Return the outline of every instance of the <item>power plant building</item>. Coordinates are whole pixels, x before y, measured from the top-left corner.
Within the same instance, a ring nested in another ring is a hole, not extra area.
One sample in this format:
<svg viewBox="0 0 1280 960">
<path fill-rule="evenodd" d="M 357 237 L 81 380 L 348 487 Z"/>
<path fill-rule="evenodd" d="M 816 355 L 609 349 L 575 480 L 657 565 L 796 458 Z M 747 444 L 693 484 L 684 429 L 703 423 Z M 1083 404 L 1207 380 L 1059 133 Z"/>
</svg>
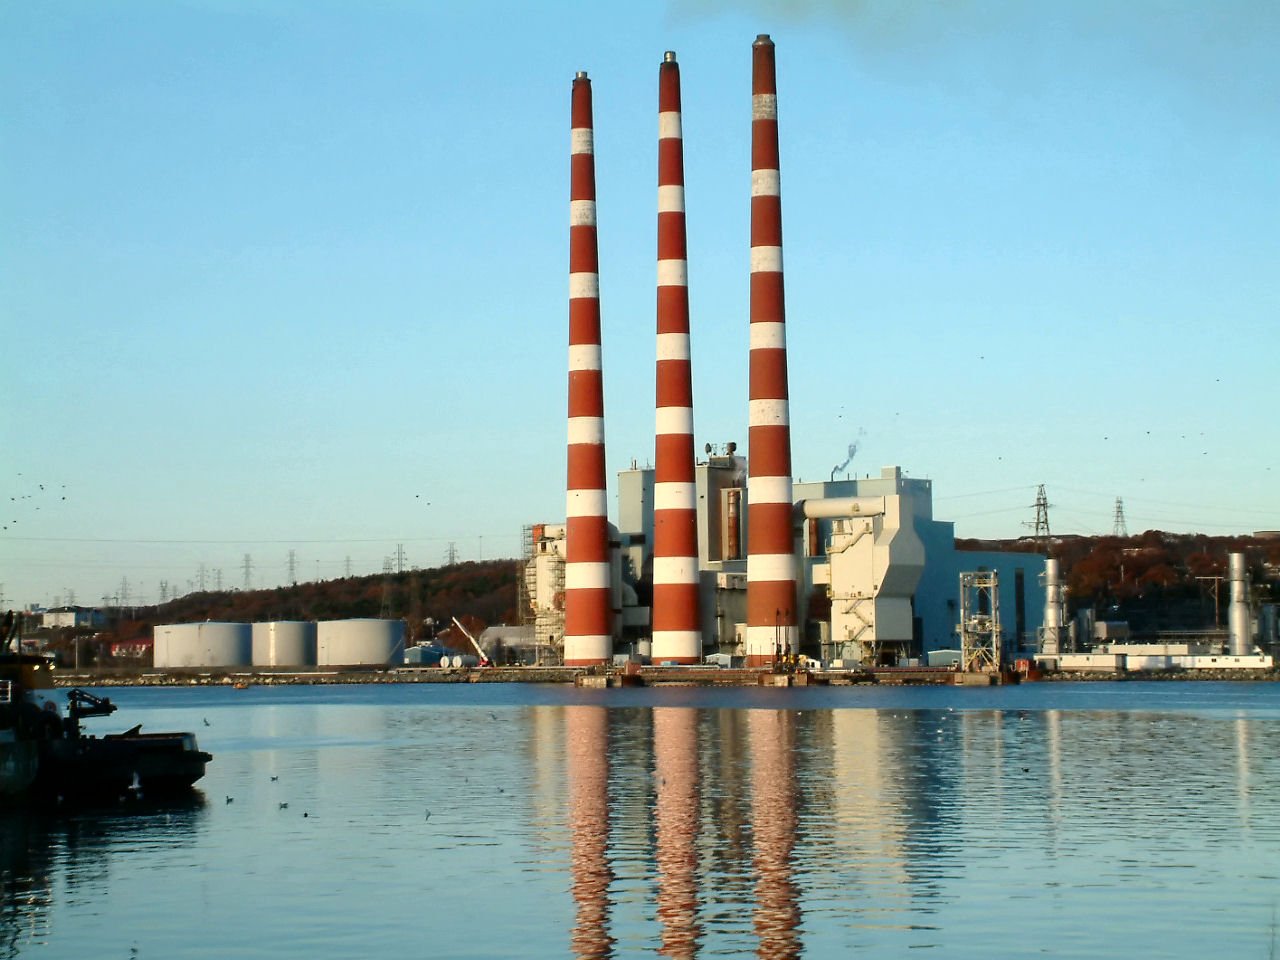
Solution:
<svg viewBox="0 0 1280 960">
<path fill-rule="evenodd" d="M 1045 605 L 1044 556 L 1034 553 L 956 550 L 953 523 L 933 518 L 931 480 L 905 477 L 897 466 L 884 468 L 878 477 L 793 484 L 792 539 L 797 575 L 794 603 L 801 649 L 829 663 L 890 665 L 925 659 L 931 651 L 959 649 L 960 574 L 981 571 L 995 574 L 1003 644 L 1010 650 L 1036 648 Z M 746 658 L 747 528 L 745 459 L 729 448 L 696 464 L 701 653 Z M 651 619 L 654 470 L 634 465 L 618 475 L 618 523 L 612 562 L 615 585 L 615 653 L 652 654 L 647 644 Z M 555 645 L 559 614 L 556 586 L 562 579 L 563 525 L 534 526 L 526 540 L 525 586 L 537 633 L 543 644 Z M 778 644 L 785 648 L 784 622 L 779 610 Z"/>
<path fill-rule="evenodd" d="M 746 457 L 732 445 L 698 463 L 693 455 L 694 424 L 684 176 L 684 135 L 677 56 L 667 51 L 659 67 L 658 103 L 656 396 L 655 465 L 619 472 L 617 526 L 609 524 L 606 507 L 602 349 L 592 88 L 585 72 L 577 73 L 571 90 L 569 250 L 568 457 L 565 522 L 528 527 L 524 540 L 523 613 L 532 615 L 539 660 L 560 659 L 569 666 L 599 666 L 619 654 L 642 654 L 659 663 L 690 664 L 713 652 L 741 658 L 751 668 L 807 651 L 829 661 L 871 665 L 903 663 L 961 645 L 957 632 L 963 613 L 961 575 L 982 577 L 983 591 L 974 616 L 997 626 L 1000 649 L 1036 648 L 1045 604 L 1044 557 L 1028 553 L 961 553 L 955 549 L 954 526 L 933 518 L 931 481 L 906 478 L 898 467 L 885 468 L 880 477 L 813 483 L 793 481 L 783 263 L 777 73 L 773 40 L 761 33 L 752 44 L 749 276 L 749 312 L 741 343 L 749 357 Z"/>
</svg>

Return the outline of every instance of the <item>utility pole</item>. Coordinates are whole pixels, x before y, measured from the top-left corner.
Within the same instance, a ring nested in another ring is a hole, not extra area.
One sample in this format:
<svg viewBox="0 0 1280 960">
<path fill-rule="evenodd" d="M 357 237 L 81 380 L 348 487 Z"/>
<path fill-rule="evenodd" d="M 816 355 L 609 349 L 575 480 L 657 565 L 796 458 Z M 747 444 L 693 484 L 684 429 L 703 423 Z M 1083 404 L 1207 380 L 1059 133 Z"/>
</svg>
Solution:
<svg viewBox="0 0 1280 960">
<path fill-rule="evenodd" d="M 1221 574 L 1211 576 L 1198 576 L 1194 579 L 1206 581 L 1212 581 L 1212 592 L 1214 603 L 1214 629 L 1216 630 L 1220 624 L 1220 585 L 1224 578 Z"/>
</svg>

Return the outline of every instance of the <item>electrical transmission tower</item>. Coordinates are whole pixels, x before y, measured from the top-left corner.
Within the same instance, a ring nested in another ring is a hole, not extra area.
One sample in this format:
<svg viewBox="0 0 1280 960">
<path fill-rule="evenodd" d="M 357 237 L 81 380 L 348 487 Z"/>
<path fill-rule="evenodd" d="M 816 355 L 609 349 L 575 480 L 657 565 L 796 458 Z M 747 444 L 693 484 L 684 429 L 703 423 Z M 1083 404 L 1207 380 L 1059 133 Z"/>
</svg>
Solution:
<svg viewBox="0 0 1280 960">
<path fill-rule="evenodd" d="M 458 552 L 456 542 L 451 541 L 448 546 L 446 563 L 450 566 L 456 565 L 458 561 Z"/>
<path fill-rule="evenodd" d="M 1046 547 L 1051 536 L 1049 520 L 1049 509 L 1050 505 L 1047 496 L 1045 485 L 1041 483 L 1038 487 L 1035 504 L 1034 538 L 1042 547 Z"/>
<path fill-rule="evenodd" d="M 297 559 L 295 550 L 291 549 L 288 552 L 287 564 L 288 580 L 289 583 L 296 586 L 296 581 Z"/>
<path fill-rule="evenodd" d="M 246 553 L 243 557 L 242 565 L 243 575 L 243 588 L 247 591 L 251 589 L 252 559 L 250 554 Z"/>
<path fill-rule="evenodd" d="M 1115 501 L 1115 507 L 1113 521 L 1113 536 L 1118 537 L 1129 537 L 1124 512 L 1123 501 L 1121 497 L 1117 497 Z"/>
<path fill-rule="evenodd" d="M 383 565 L 383 583 L 380 619 L 391 619 L 391 598 L 393 565 L 391 557 L 385 557 Z"/>
<path fill-rule="evenodd" d="M 405 565 L 405 553 L 403 544 L 401 543 L 397 545 L 395 558 L 396 560 L 396 573 L 403 573 Z"/>
</svg>

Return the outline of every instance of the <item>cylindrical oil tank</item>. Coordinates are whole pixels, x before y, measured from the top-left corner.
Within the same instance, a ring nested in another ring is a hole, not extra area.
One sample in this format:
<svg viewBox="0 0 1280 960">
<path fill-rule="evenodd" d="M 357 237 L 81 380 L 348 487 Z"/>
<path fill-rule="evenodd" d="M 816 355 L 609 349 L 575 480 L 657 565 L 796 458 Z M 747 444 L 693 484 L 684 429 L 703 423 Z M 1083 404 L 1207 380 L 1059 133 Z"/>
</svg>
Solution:
<svg viewBox="0 0 1280 960">
<path fill-rule="evenodd" d="M 406 627 L 403 620 L 387 620 L 370 618 L 317 622 L 317 665 L 322 666 L 349 666 L 398 664 L 403 662 Z"/>
<path fill-rule="evenodd" d="M 257 666 L 283 667 L 296 666 L 315 666 L 317 661 L 317 630 L 315 622 L 297 621 L 272 621 L 252 624 L 252 665 Z"/>
<path fill-rule="evenodd" d="M 252 632 L 250 623 L 209 622 L 155 625 L 153 633 L 154 666 L 158 669 L 192 667 L 242 667 L 252 665 Z"/>
</svg>

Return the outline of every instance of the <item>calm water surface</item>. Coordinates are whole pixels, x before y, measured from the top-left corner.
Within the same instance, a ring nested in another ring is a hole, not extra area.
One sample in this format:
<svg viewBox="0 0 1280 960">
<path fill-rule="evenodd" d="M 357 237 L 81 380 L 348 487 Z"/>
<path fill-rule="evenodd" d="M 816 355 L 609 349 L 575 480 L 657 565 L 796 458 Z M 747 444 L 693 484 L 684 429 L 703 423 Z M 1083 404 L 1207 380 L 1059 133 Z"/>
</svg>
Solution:
<svg viewBox="0 0 1280 960">
<path fill-rule="evenodd" d="M 1092 683 L 995 688 L 589 691 L 520 685 L 454 685 L 111 690 L 120 712 L 91 722 L 98 733 L 127 727 L 195 730 L 215 759 L 194 802 L 51 817 L 2 815 L 0 837 L 0 956 L 121 958 L 612 957 L 899 957 L 920 949 L 939 957 L 1276 957 L 1280 866 L 1280 684 Z"/>
</svg>

